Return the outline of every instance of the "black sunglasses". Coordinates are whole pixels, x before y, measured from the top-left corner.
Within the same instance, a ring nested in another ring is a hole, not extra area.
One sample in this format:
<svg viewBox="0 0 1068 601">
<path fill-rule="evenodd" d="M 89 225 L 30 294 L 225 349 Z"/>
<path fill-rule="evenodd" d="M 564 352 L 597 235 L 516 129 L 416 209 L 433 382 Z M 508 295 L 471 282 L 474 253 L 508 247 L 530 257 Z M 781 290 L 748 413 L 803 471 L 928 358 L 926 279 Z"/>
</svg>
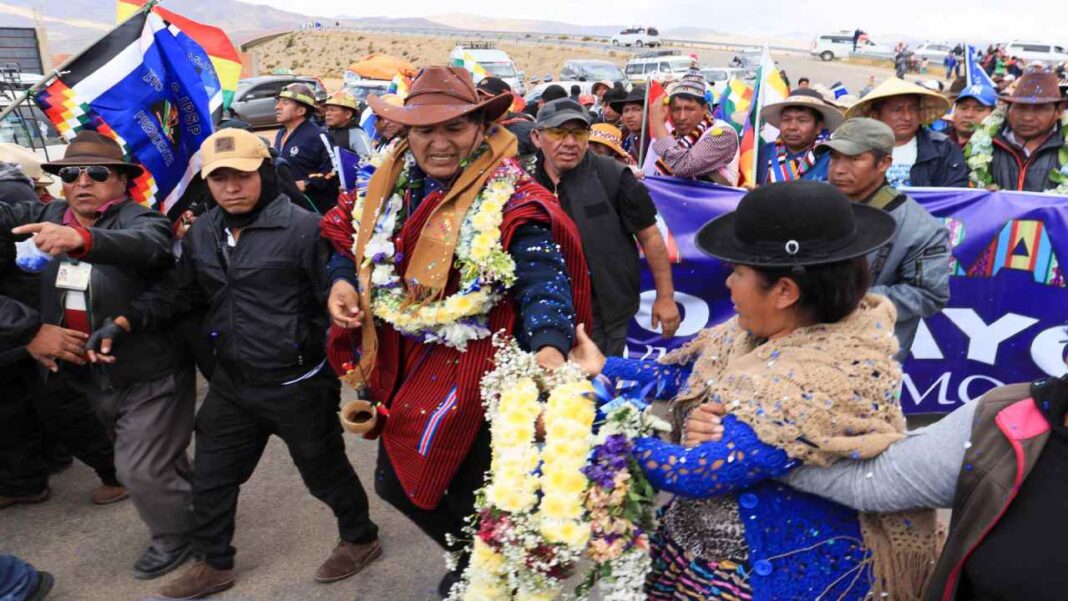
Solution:
<svg viewBox="0 0 1068 601">
<path fill-rule="evenodd" d="M 94 181 L 101 183 L 107 181 L 112 171 L 108 167 L 99 165 L 93 165 L 91 166 L 67 166 L 60 169 L 58 173 L 61 180 L 65 183 L 70 184 L 75 182 L 83 171 Z"/>
</svg>

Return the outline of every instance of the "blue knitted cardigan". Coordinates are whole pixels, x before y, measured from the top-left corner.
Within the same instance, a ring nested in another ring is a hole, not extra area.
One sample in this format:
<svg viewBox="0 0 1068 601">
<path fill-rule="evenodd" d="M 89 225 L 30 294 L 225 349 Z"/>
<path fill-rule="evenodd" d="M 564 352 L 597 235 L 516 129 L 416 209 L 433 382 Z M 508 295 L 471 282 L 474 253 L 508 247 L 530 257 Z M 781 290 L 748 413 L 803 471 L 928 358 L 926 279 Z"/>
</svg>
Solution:
<svg viewBox="0 0 1068 601">
<path fill-rule="evenodd" d="M 761 442 L 752 428 L 732 415 L 723 418 L 724 434 L 722 440 L 688 449 L 650 437 L 637 440 L 634 454 L 654 487 L 689 499 L 732 494 L 743 522 L 749 559 L 747 575 L 754 601 L 789 600 L 862 600 L 868 595 L 872 576 L 868 552 L 864 546 L 856 511 L 840 504 L 796 490 L 775 480 L 800 465 L 781 449 Z M 677 395 L 689 377 L 692 365 L 664 365 L 645 361 L 612 357 L 607 360 L 603 374 L 609 378 L 636 382 L 639 387 L 654 381 L 659 384 L 658 399 L 669 399 Z M 700 469 L 721 462 L 715 471 Z"/>
</svg>

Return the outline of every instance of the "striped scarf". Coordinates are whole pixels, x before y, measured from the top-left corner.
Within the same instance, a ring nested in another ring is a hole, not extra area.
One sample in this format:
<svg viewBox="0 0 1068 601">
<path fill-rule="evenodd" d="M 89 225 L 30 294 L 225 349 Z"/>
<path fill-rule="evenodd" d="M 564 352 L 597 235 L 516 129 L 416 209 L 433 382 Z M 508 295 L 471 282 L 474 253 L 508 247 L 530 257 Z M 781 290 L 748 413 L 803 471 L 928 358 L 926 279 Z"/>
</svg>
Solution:
<svg viewBox="0 0 1068 601">
<path fill-rule="evenodd" d="M 687 149 L 691 148 L 714 123 L 714 119 L 711 114 L 706 114 L 700 123 L 690 132 L 684 136 L 677 137 L 676 142 L 679 146 Z M 673 175 L 672 170 L 662 158 L 658 158 L 656 162 L 656 168 L 659 175 L 664 175 L 668 176 Z"/>
<path fill-rule="evenodd" d="M 787 148 L 780 138 L 775 142 L 776 155 L 768 160 L 768 166 L 765 184 L 779 182 L 800 180 L 816 164 L 816 157 L 815 148 L 830 136 L 829 132 L 824 128 L 806 152 L 794 154 L 789 152 Z"/>
</svg>

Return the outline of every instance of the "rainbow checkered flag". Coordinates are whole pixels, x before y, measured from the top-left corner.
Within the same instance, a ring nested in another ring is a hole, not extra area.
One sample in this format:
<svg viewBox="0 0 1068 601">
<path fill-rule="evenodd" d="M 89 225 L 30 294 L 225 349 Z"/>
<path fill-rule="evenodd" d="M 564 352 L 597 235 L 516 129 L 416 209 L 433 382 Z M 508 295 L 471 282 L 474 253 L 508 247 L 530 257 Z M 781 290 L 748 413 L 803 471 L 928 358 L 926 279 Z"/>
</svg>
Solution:
<svg viewBox="0 0 1068 601">
<path fill-rule="evenodd" d="M 778 129 L 760 119 L 760 112 L 764 106 L 785 100 L 789 93 L 788 88 L 765 45 L 758 70 L 755 90 L 746 122 L 742 134 L 740 144 L 740 184 L 758 185 L 756 178 L 759 149 L 761 145 L 775 141 L 779 134 Z"/>
<path fill-rule="evenodd" d="M 130 194 L 135 201 L 157 209 L 175 219 L 184 209 L 178 202 L 200 165 L 199 152 L 200 145 L 213 131 L 213 114 L 222 109 L 222 89 L 207 53 L 178 27 L 154 13 L 142 10 L 92 45 L 66 67 L 63 73 L 35 94 L 34 99 L 61 135 L 71 140 L 81 129 L 91 129 L 118 142 L 128 160 L 141 164 L 146 171 L 131 182 Z"/>
</svg>

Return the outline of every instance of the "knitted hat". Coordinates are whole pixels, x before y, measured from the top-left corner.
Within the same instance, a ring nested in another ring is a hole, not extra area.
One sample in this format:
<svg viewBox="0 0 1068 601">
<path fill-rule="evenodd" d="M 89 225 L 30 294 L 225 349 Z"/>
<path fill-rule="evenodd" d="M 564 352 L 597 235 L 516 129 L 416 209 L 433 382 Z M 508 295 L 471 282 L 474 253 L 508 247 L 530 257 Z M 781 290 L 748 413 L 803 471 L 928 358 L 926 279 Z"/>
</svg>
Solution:
<svg viewBox="0 0 1068 601">
<path fill-rule="evenodd" d="M 706 82 L 702 76 L 690 73 L 686 75 L 669 87 L 668 91 L 669 99 L 678 96 L 684 96 L 700 101 L 698 102 L 707 103 L 706 92 L 707 87 Z"/>
</svg>

